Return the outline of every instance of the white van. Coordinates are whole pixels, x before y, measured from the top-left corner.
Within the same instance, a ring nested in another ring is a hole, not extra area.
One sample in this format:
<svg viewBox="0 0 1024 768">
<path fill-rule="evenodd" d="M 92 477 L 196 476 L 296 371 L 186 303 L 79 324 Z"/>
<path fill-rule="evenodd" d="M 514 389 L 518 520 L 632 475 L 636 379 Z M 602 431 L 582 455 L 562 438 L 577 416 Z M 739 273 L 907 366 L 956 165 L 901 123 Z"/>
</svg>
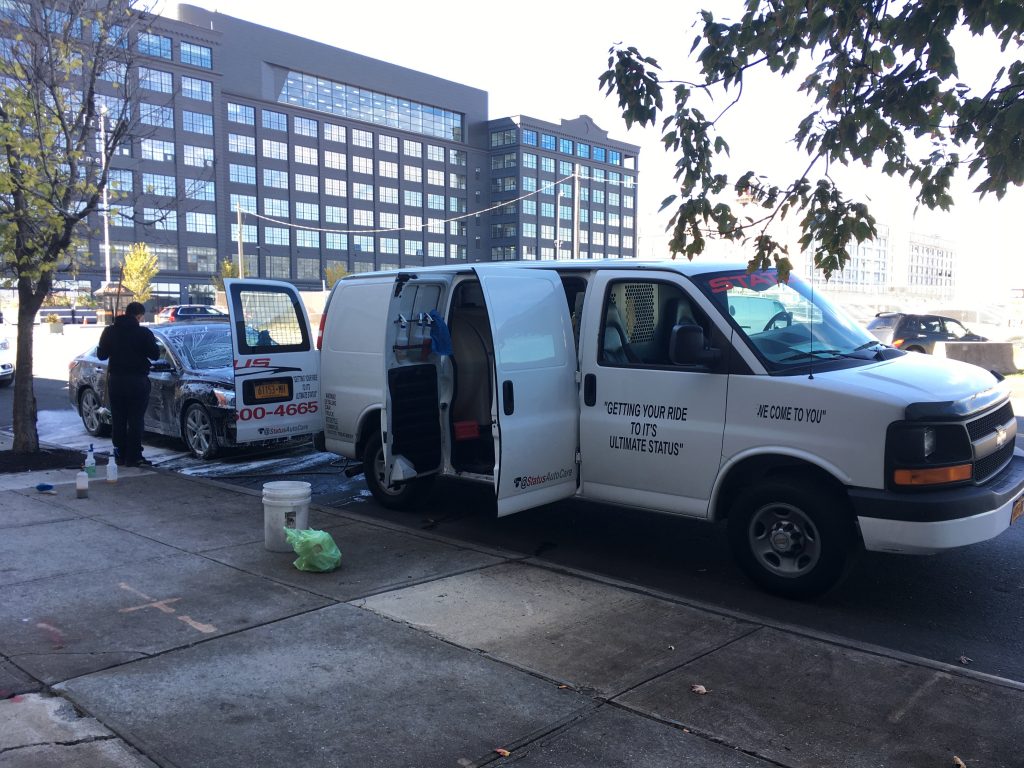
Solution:
<svg viewBox="0 0 1024 768">
<path fill-rule="evenodd" d="M 407 507 L 436 475 L 484 483 L 493 488 L 499 516 L 573 497 L 713 521 L 724 519 L 737 560 L 752 578 L 770 591 L 795 597 L 819 594 L 838 581 L 855 546 L 885 552 L 932 553 L 994 538 L 1020 517 L 1024 503 L 1024 459 L 1015 455 L 1016 422 L 1005 383 L 980 367 L 887 348 L 796 276 L 780 283 L 774 271 L 748 273 L 743 265 L 675 262 L 590 261 L 462 265 L 354 275 L 336 283 L 324 312 L 317 346 L 296 288 L 284 282 L 225 280 L 234 331 L 238 441 L 321 433 L 325 449 L 363 462 L 368 486 L 380 503 L 393 508 Z"/>
</svg>

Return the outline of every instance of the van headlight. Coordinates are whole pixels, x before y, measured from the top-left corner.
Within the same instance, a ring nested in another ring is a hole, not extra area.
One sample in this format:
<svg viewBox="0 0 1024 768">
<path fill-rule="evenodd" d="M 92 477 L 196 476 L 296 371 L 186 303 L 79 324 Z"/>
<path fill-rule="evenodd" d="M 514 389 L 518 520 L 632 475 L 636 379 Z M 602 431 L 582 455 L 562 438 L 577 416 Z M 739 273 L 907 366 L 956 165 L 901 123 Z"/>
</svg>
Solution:
<svg viewBox="0 0 1024 768">
<path fill-rule="evenodd" d="M 966 430 L 962 424 L 947 424 L 925 425 L 903 423 L 891 425 L 888 433 L 886 454 L 887 474 L 893 486 L 916 487 L 966 482 L 973 478 L 972 450 Z"/>
<path fill-rule="evenodd" d="M 214 388 L 213 393 L 217 403 L 218 407 L 229 409 L 233 409 L 235 404 L 235 391 L 221 388 Z"/>
</svg>

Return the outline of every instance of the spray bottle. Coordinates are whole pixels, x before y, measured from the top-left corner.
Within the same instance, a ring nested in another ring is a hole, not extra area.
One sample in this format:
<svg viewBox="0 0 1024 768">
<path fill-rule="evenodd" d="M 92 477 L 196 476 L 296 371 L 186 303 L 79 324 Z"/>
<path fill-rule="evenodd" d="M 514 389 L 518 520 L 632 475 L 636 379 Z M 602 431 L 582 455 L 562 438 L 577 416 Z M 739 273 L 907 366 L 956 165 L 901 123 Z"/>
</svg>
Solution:
<svg viewBox="0 0 1024 768">
<path fill-rule="evenodd" d="M 96 462 L 93 444 L 90 444 L 89 449 L 84 464 L 84 469 L 89 477 L 91 478 L 96 476 Z"/>
<path fill-rule="evenodd" d="M 76 474 L 75 486 L 77 498 L 82 499 L 88 497 L 89 477 L 84 468 Z"/>
<path fill-rule="evenodd" d="M 115 457 L 111 455 L 108 460 L 106 467 L 106 482 L 111 483 L 117 482 L 118 478 L 118 468 Z"/>
</svg>

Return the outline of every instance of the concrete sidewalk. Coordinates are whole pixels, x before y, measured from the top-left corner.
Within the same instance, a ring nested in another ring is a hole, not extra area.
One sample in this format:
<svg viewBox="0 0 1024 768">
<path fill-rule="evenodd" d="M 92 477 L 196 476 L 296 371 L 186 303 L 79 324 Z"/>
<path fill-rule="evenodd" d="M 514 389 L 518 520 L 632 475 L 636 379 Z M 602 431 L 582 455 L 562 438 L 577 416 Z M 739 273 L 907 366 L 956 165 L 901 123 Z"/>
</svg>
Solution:
<svg viewBox="0 0 1024 768">
<path fill-rule="evenodd" d="M 0 767 L 100 766 L 411 766 L 691 766 L 731 768 L 875 766 L 939 768 L 960 759 L 970 768 L 1019 768 L 1024 734 L 1024 686 L 955 668 L 818 636 L 578 573 L 554 569 L 543 561 L 387 525 L 357 510 L 311 509 L 310 526 L 330 531 L 344 555 L 341 568 L 329 574 L 302 573 L 292 566 L 294 555 L 264 549 L 262 499 L 239 488 L 160 471 L 127 470 L 116 485 L 93 480 L 88 499 L 75 499 L 72 470 L 46 474 L 57 495 L 38 493 L 39 474 L 0 476 Z"/>
</svg>

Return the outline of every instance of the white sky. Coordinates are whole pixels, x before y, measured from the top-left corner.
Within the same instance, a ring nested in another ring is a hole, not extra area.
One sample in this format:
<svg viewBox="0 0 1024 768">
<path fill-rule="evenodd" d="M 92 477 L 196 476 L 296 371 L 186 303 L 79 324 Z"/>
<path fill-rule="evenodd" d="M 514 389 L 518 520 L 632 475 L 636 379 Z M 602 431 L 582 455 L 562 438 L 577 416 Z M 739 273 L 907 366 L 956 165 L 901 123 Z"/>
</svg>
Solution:
<svg viewBox="0 0 1024 768">
<path fill-rule="evenodd" d="M 663 65 L 662 80 L 696 79 L 697 65 L 687 54 L 700 26 L 694 26 L 701 6 L 722 14 L 726 6 L 741 11 L 740 1 L 702 0 L 633 0 L 623 4 L 600 1 L 587 4 L 531 0 L 484 8 L 477 0 L 357 2 L 317 0 L 283 3 L 279 0 L 192 0 L 192 4 L 488 91 L 490 119 L 521 113 L 552 122 L 587 114 L 613 138 L 640 146 L 637 213 L 639 255 L 644 258 L 667 258 L 667 214 L 658 214 L 661 201 L 677 189 L 672 179 L 676 158 L 663 150 L 658 129 L 626 129 L 613 97 L 607 97 L 598 89 L 598 78 L 606 68 L 608 48 L 619 42 L 634 46 Z M 872 171 L 843 173 L 841 168 L 832 174 L 851 193 L 864 192 L 876 217 L 899 233 L 935 234 L 954 242 L 961 260 L 959 287 L 967 294 L 993 295 L 991 286 L 1024 285 L 1020 219 L 1024 211 L 1024 194 L 1016 188 L 1001 202 L 977 203 L 964 186 L 956 195 L 957 207 L 949 214 L 926 212 L 913 216 L 914 201 L 903 186 Z M 795 93 L 796 83 L 767 76 L 748 82 L 741 105 L 730 111 L 725 125 L 735 169 L 777 173 L 773 181 L 784 182 L 802 172 L 808 161 L 786 144 L 806 110 Z M 961 56 L 961 75 L 977 66 L 987 86 L 989 48 L 980 47 Z M 170 0 L 157 0 L 157 11 L 176 18 L 176 4 Z M 666 94 L 666 106 L 671 107 L 671 91 Z"/>
</svg>

